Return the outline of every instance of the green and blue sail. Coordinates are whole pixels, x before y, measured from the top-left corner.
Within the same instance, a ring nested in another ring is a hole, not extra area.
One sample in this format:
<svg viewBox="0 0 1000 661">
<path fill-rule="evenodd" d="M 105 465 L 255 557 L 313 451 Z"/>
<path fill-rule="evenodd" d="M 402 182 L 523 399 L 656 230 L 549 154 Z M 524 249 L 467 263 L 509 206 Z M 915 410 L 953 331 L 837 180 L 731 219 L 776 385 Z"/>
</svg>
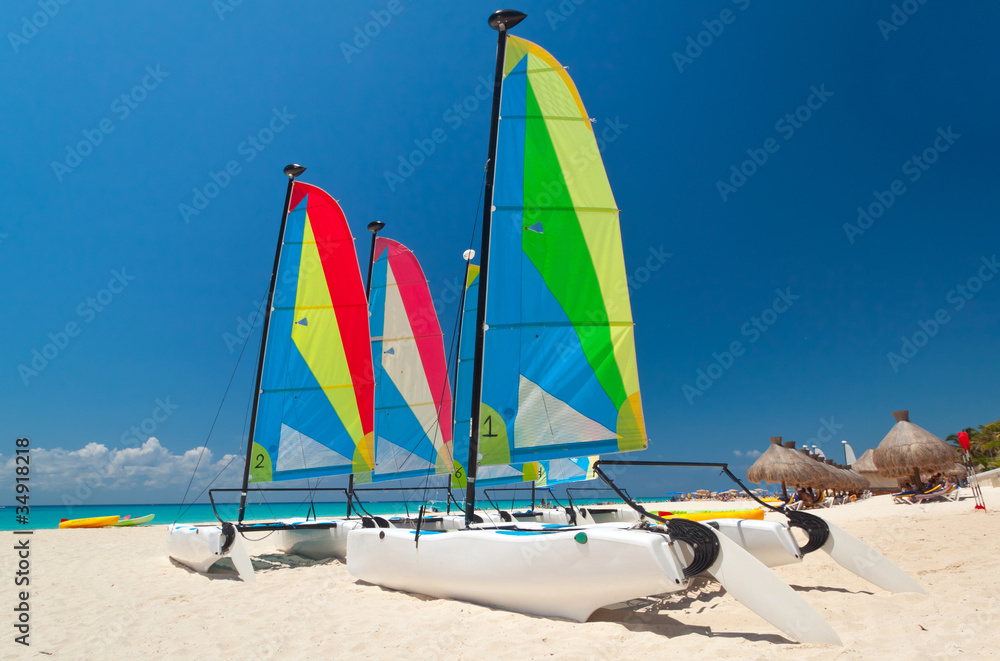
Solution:
<svg viewBox="0 0 1000 661">
<path fill-rule="evenodd" d="M 639 391 L 633 328 L 617 209 L 590 121 L 575 86 L 563 67 L 548 52 L 523 39 L 508 36 L 499 123 L 490 248 L 480 432 L 480 465 L 499 465 L 645 449 L 647 441 Z"/>
</svg>

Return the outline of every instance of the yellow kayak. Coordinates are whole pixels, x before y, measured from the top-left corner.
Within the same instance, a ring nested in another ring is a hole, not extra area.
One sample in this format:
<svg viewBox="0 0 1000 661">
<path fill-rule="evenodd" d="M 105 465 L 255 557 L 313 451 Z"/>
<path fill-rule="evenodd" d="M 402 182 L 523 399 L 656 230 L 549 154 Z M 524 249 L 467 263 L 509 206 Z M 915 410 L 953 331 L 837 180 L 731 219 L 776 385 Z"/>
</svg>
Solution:
<svg viewBox="0 0 1000 661">
<path fill-rule="evenodd" d="M 115 525 L 119 520 L 119 516 L 105 516 L 103 517 L 95 517 L 67 520 L 62 520 L 59 525 L 59 529 L 80 528 L 96 528 Z"/>
<path fill-rule="evenodd" d="M 686 511 L 660 511 L 654 513 L 664 518 L 681 518 L 689 520 L 698 521 L 727 518 L 764 520 L 764 511 L 758 508 L 748 510 L 701 511 L 684 512 Z"/>
</svg>

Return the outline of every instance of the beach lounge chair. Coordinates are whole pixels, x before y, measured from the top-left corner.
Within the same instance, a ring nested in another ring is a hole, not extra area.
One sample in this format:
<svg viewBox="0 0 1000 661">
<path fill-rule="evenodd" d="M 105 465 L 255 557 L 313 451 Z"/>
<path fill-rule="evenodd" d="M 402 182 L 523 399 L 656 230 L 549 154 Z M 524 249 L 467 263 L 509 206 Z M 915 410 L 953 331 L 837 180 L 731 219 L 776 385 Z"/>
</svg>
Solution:
<svg viewBox="0 0 1000 661">
<path fill-rule="evenodd" d="M 825 494 L 821 494 L 817 500 L 813 502 L 802 500 L 795 500 L 786 505 L 785 509 L 792 510 L 798 510 L 820 508 L 828 508 L 832 506 L 833 502 L 833 498 L 829 498 Z"/>
<path fill-rule="evenodd" d="M 951 486 L 949 490 L 944 493 L 942 493 L 940 497 L 945 500 L 953 502 L 957 502 L 961 488 L 957 484 Z"/>
<path fill-rule="evenodd" d="M 830 506 L 828 505 L 822 505 L 826 495 L 821 493 L 817 500 L 810 499 L 808 493 L 803 492 L 802 494 L 797 493 L 786 505 L 784 509 L 796 511 L 821 506 Z"/>
<path fill-rule="evenodd" d="M 958 489 L 957 485 L 951 484 L 937 484 L 926 491 L 920 492 L 904 492 L 897 494 L 893 494 L 893 499 L 895 503 L 902 504 L 914 504 L 924 502 L 933 501 L 939 499 L 953 501 L 957 499 L 957 493 Z"/>
<path fill-rule="evenodd" d="M 942 485 L 936 485 L 936 487 L 925 493 L 912 495 L 909 499 L 910 504 L 914 504 L 924 502 L 931 502 L 938 499 L 950 501 L 957 501 L 958 491 L 957 485 L 950 485 L 946 487 Z"/>
<path fill-rule="evenodd" d="M 831 508 L 834 503 L 834 499 L 830 497 L 827 497 L 825 493 L 820 496 L 818 501 L 810 505 L 809 508 Z"/>
</svg>

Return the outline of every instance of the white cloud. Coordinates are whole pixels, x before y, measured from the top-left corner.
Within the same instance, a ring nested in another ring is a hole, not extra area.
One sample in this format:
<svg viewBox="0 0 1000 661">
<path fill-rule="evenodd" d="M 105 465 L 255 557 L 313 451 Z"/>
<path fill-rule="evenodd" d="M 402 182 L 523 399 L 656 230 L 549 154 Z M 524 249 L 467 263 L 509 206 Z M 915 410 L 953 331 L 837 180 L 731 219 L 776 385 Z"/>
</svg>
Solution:
<svg viewBox="0 0 1000 661">
<path fill-rule="evenodd" d="M 230 453 L 215 461 L 212 451 L 205 449 L 199 465 L 198 458 L 204 448 L 196 447 L 178 455 L 163 447 L 155 437 L 150 437 L 138 448 L 110 449 L 102 443 L 90 443 L 78 450 L 31 448 L 31 487 L 33 492 L 39 491 L 72 496 L 82 489 L 117 492 L 135 490 L 140 491 L 185 488 L 198 464 L 197 476 L 191 490 L 195 495 L 218 474 L 224 471 L 212 487 L 238 486 L 241 481 L 243 462 Z M 8 474 L 14 474 L 14 458 L 0 457 L 0 465 L 4 465 Z"/>
<path fill-rule="evenodd" d="M 760 456 L 762 452 L 758 450 L 752 450 L 746 451 L 734 450 L 733 453 L 738 457 L 752 458 L 756 458 Z"/>
</svg>

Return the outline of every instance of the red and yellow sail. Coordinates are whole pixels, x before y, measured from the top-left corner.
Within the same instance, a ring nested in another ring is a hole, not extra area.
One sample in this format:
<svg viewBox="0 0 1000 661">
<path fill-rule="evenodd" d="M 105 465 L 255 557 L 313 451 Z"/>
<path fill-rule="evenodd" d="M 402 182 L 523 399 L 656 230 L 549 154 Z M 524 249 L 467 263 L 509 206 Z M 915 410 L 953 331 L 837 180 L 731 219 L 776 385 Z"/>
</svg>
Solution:
<svg viewBox="0 0 1000 661">
<path fill-rule="evenodd" d="M 374 384 L 366 297 L 354 245 L 343 211 L 334 199 L 319 187 L 296 182 L 293 187 L 281 250 L 265 351 L 251 460 L 251 482 L 264 482 L 370 471 L 374 464 L 373 413 Z"/>
</svg>

